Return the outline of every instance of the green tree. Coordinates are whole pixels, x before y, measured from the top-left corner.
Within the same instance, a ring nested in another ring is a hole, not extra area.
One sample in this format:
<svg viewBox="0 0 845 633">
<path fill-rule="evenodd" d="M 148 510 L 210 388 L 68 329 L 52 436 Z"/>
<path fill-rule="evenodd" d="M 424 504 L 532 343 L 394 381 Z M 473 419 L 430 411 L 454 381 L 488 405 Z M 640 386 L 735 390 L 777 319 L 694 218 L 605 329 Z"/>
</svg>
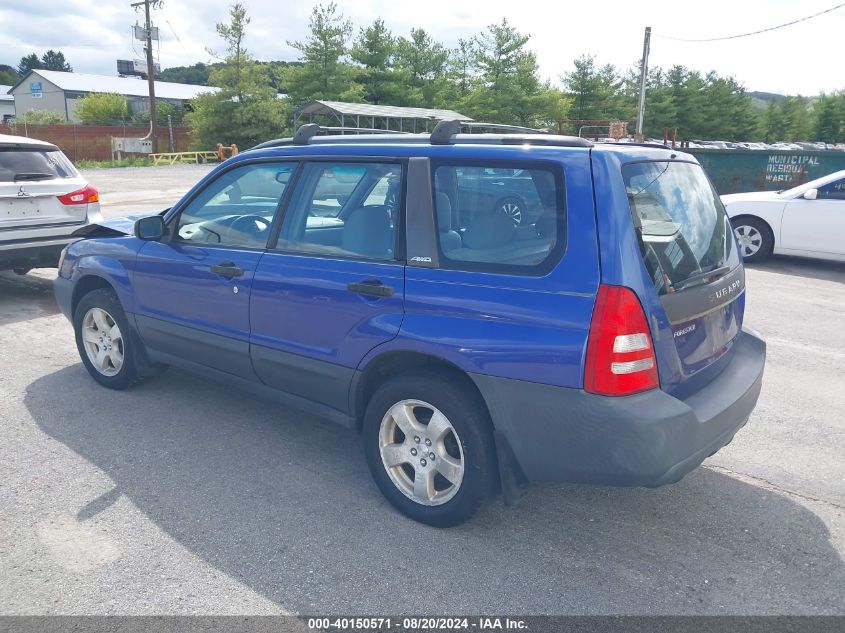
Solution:
<svg viewBox="0 0 845 633">
<path fill-rule="evenodd" d="M 562 94 L 540 79 L 536 55 L 525 48 L 530 36 L 520 33 L 504 19 L 501 23 L 490 25 L 487 30 L 476 38 L 477 49 L 475 62 L 478 74 L 478 84 L 465 101 L 468 113 L 475 118 L 492 122 L 536 126 L 550 126 L 555 119 L 561 118 L 568 105 Z"/>
<path fill-rule="evenodd" d="M 37 125 L 50 125 L 67 123 L 65 115 L 59 112 L 48 110 L 30 110 L 22 114 L 18 115 L 13 119 L 12 125 L 18 124 Z"/>
<path fill-rule="evenodd" d="M 288 113 L 285 101 L 277 98 L 276 91 L 271 82 L 269 66 L 256 63 L 248 54 L 243 45 L 246 34 L 245 27 L 250 21 L 245 12 L 240 11 L 242 5 L 236 4 L 231 7 L 229 27 L 217 30 L 226 43 L 229 54 L 224 63 L 212 71 L 209 78 L 209 84 L 220 87 L 218 91 L 199 95 L 193 102 L 193 111 L 188 113 L 185 117 L 192 130 L 192 145 L 198 149 L 213 149 L 218 142 L 227 145 L 234 143 L 244 150 L 260 142 L 284 135 Z"/>
<path fill-rule="evenodd" d="M 36 70 L 43 69 L 43 64 L 35 52 L 30 54 L 22 57 L 18 65 L 17 72 L 22 77 L 31 70 Z"/>
<path fill-rule="evenodd" d="M 350 51 L 351 59 L 362 66 L 356 77 L 357 81 L 363 86 L 363 99 L 370 103 L 377 104 L 389 102 L 395 105 L 402 99 L 396 83 L 397 73 L 391 68 L 396 45 L 394 38 L 381 19 L 377 19 L 368 28 L 362 28 Z"/>
<path fill-rule="evenodd" d="M 571 112 L 572 118 L 582 120 L 619 118 L 622 113 L 624 101 L 623 82 L 615 68 L 611 64 L 599 68 L 596 64 L 595 57 L 591 55 L 584 55 L 574 61 L 574 71 L 563 75 L 563 86 L 573 99 L 573 106 Z"/>
<path fill-rule="evenodd" d="M 14 67 L 4 64 L 0 64 L 0 84 L 5 85 L 12 85 L 18 82 L 20 77 Z"/>
<path fill-rule="evenodd" d="M 411 89 L 405 101 L 410 104 L 431 107 L 438 101 L 439 93 L 444 89 L 449 52 L 443 45 L 436 41 L 423 29 L 411 28 L 410 38 L 401 37 L 397 40 L 396 49 L 396 64 L 398 68 L 406 73 Z"/>
<path fill-rule="evenodd" d="M 168 123 L 168 115 L 173 124 L 177 125 L 183 122 L 185 115 L 185 111 L 183 108 L 166 101 L 156 99 L 156 117 L 158 126 L 166 126 Z M 144 110 L 133 115 L 131 118 L 132 124 L 145 125 L 149 124 L 150 116 L 149 110 Z"/>
<path fill-rule="evenodd" d="M 169 82 L 193 84 L 194 85 L 208 85 L 209 75 L 213 65 L 210 65 L 200 62 L 190 66 L 173 67 L 162 70 L 157 76 L 158 80 Z"/>
<path fill-rule="evenodd" d="M 42 68 L 48 70 L 66 72 L 72 72 L 72 68 L 66 61 L 64 55 L 61 51 L 55 51 L 50 49 L 41 57 Z"/>
<path fill-rule="evenodd" d="M 290 69 L 286 77 L 291 97 L 295 103 L 302 103 L 316 99 L 336 100 L 345 98 L 350 99 L 360 98 L 360 89 L 356 92 L 352 77 L 353 70 L 342 62 L 347 53 L 347 43 L 352 33 L 352 23 L 343 16 L 333 1 L 326 5 L 319 4 L 313 8 L 309 23 L 309 34 L 304 41 L 289 42 L 290 45 L 301 53 L 302 67 Z"/>
<path fill-rule="evenodd" d="M 228 64 L 232 65 L 234 69 L 234 86 L 239 86 L 241 82 L 241 74 L 242 68 L 246 62 L 247 52 L 243 45 L 246 26 L 252 21 L 247 15 L 245 6 L 240 3 L 231 4 L 229 13 L 230 23 L 216 23 L 217 34 L 224 40 L 228 54 L 226 58 Z"/>
<path fill-rule="evenodd" d="M 97 125 L 120 124 L 127 122 L 129 114 L 126 98 L 122 95 L 111 93 L 91 93 L 76 101 L 76 114 L 85 125 Z"/>
<path fill-rule="evenodd" d="M 829 95 L 822 93 L 815 104 L 814 140 L 818 140 L 830 143 L 845 141 L 845 134 L 843 134 L 843 119 L 845 119 L 845 105 L 843 95 Z"/>
<path fill-rule="evenodd" d="M 459 39 L 457 47 L 450 52 L 448 63 L 448 76 L 452 87 L 457 94 L 459 100 L 465 98 L 472 89 L 475 79 L 475 62 L 476 56 L 475 43 L 475 39 Z"/>
<path fill-rule="evenodd" d="M 779 103 L 786 121 L 787 131 L 786 140 L 793 141 L 810 141 L 814 140 L 813 136 L 812 121 L 808 106 L 808 100 L 799 95 L 797 96 L 789 96 Z"/>
<path fill-rule="evenodd" d="M 780 104 L 770 100 L 760 120 L 758 128 L 758 137 L 762 138 L 765 142 L 770 143 L 787 139 L 788 124 L 782 108 Z"/>
</svg>

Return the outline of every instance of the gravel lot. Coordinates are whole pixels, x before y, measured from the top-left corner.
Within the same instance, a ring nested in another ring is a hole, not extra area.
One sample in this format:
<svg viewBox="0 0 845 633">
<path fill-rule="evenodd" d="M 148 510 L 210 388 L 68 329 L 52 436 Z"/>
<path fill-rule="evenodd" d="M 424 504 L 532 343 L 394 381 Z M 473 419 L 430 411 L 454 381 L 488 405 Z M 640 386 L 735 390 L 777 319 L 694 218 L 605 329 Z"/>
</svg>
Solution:
<svg viewBox="0 0 845 633">
<path fill-rule="evenodd" d="M 442 531 L 412 523 L 388 507 L 369 478 L 358 436 L 316 418 L 174 371 L 128 392 L 112 392 L 96 386 L 79 362 L 70 325 L 57 311 L 49 282 L 56 271 L 41 270 L 24 277 L 0 273 L 0 614 L 267 614 L 271 613 L 772 614 L 845 613 L 845 274 L 845 265 L 776 258 L 769 263 L 748 268 L 748 323 L 767 336 L 769 359 L 760 405 L 734 442 L 678 484 L 653 490 L 535 484 L 515 508 L 496 502 L 463 527 Z M 164 208 L 173 203 L 208 167 L 96 170 L 84 174 L 101 190 L 108 216 Z"/>
<path fill-rule="evenodd" d="M 150 211 L 157 212 L 173 205 L 197 182 L 214 168 L 216 164 L 205 165 L 178 165 L 163 167 L 100 168 L 96 169 L 80 170 L 81 175 L 99 190 L 103 212 L 106 217 L 117 217 Z"/>
</svg>

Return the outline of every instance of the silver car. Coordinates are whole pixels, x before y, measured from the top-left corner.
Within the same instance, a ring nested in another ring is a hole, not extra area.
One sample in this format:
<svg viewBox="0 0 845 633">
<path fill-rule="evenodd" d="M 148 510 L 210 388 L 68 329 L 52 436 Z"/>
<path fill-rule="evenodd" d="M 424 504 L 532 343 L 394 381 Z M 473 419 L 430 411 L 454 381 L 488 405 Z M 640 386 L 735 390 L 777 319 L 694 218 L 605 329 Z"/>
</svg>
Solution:
<svg viewBox="0 0 845 633">
<path fill-rule="evenodd" d="M 71 233 L 80 227 L 102 219 L 98 191 L 81 177 L 67 157 L 55 145 L 42 141 L 18 136 L 0 135 L 0 270 L 12 269 L 22 274 L 34 267 L 56 267 L 61 250 L 72 240 Z"/>
</svg>

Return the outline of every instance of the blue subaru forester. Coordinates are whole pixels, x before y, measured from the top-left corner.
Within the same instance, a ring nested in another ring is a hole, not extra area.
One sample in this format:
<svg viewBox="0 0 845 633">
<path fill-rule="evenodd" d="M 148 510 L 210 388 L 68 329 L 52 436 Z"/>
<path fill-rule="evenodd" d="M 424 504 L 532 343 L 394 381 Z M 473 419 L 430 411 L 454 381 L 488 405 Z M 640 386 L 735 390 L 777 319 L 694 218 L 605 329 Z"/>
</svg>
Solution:
<svg viewBox="0 0 845 633">
<path fill-rule="evenodd" d="M 725 212 L 705 173 L 692 156 L 661 146 L 594 144 L 582 139 L 511 130 L 506 133 L 459 133 L 466 123 L 440 122 L 431 135 L 316 134 L 325 130 L 308 124 L 292 138 L 266 143 L 225 162 L 196 185 L 180 202 L 160 215 L 102 222 L 85 228 L 63 254 L 55 289 L 60 307 L 73 324 L 81 359 L 91 376 L 103 386 L 122 390 L 172 364 L 278 400 L 361 431 L 371 474 L 387 499 L 407 516 L 432 525 L 449 526 L 467 519 L 483 501 L 501 492 L 509 503 L 530 480 L 653 487 L 675 482 L 729 442 L 747 420 L 759 397 L 766 343 L 744 326 L 745 284 L 743 265 Z"/>
</svg>

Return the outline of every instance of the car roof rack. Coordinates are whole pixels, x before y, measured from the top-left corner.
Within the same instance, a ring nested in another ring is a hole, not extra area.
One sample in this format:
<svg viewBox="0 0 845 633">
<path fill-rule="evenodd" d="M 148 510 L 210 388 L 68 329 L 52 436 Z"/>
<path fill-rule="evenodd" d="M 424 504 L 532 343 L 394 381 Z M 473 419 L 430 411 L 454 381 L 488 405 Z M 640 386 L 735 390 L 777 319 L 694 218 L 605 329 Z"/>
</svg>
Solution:
<svg viewBox="0 0 845 633">
<path fill-rule="evenodd" d="M 458 134 L 463 128 L 478 129 L 485 129 L 510 132 L 519 132 L 535 134 L 548 134 L 547 130 L 541 130 L 529 127 L 512 125 L 458 120 L 442 120 L 437 123 L 430 136 L 430 140 L 431 144 L 440 145 L 448 144 L 454 136 Z"/>
<path fill-rule="evenodd" d="M 311 139 L 319 133 L 340 133 L 353 132 L 359 134 L 411 134 L 408 132 L 402 132 L 373 128 L 367 128 L 338 126 L 334 127 L 322 126 L 314 123 L 310 123 L 299 126 L 291 142 L 295 145 L 307 145 Z"/>
<path fill-rule="evenodd" d="M 452 120 L 445 120 L 437 123 L 431 134 L 419 134 L 380 129 L 348 127 L 327 127 L 311 123 L 300 126 L 292 138 L 284 138 L 272 140 L 259 144 L 249 149 L 261 149 L 297 145 L 341 143 L 430 143 L 434 145 L 456 144 L 460 143 L 475 144 L 522 145 L 526 144 L 550 146 L 577 147 L 593 147 L 593 143 L 589 140 L 577 137 L 553 135 L 544 130 L 512 125 Z M 505 134 L 458 134 L 464 128 L 499 130 L 509 132 Z M 329 133 L 331 136 L 316 136 L 321 132 Z"/>
<path fill-rule="evenodd" d="M 346 133 L 377 135 L 395 134 L 404 135 L 410 135 L 410 132 L 399 131 L 374 128 L 349 127 L 345 126 L 321 126 L 314 123 L 310 123 L 299 126 L 292 138 L 283 138 L 271 140 L 257 145 L 249 149 L 260 149 L 274 147 L 293 145 L 308 145 L 312 138 L 316 137 L 319 133 L 344 135 Z"/>
<path fill-rule="evenodd" d="M 607 141 L 597 141 L 596 144 L 613 146 L 624 147 L 628 146 L 633 147 L 655 148 L 662 149 L 673 149 L 667 144 L 648 142 L 627 142 L 623 143 Z"/>
</svg>

